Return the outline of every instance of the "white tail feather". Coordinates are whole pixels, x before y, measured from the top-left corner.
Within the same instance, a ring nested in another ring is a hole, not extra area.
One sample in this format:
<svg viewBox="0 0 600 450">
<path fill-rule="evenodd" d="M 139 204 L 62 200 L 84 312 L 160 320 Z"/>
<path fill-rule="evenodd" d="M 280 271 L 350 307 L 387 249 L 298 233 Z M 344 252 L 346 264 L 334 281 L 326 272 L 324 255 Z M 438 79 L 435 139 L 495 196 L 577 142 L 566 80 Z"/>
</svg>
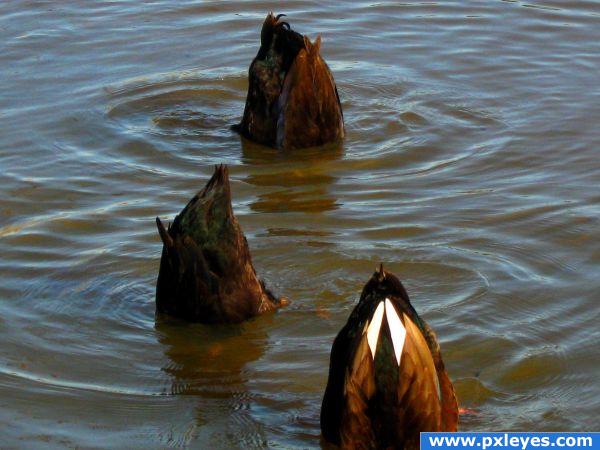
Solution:
<svg viewBox="0 0 600 450">
<path fill-rule="evenodd" d="M 393 305 L 390 300 L 386 297 L 385 306 L 386 316 L 390 331 L 397 364 L 400 365 L 400 360 L 406 336 L 406 331 Z"/>
<path fill-rule="evenodd" d="M 370 322 L 365 325 L 368 343 L 371 351 L 371 355 L 374 361 L 377 348 L 378 341 L 384 314 L 388 323 L 391 335 L 395 356 L 398 366 L 400 365 L 400 361 L 406 337 L 406 330 L 395 309 L 388 297 L 384 301 L 380 302 L 377 307 Z"/>
<path fill-rule="evenodd" d="M 382 300 L 377 307 L 367 331 L 367 338 L 369 346 L 371 350 L 371 354 L 373 359 L 375 358 L 376 349 L 380 330 L 382 322 L 384 310 L 384 303 Z"/>
</svg>

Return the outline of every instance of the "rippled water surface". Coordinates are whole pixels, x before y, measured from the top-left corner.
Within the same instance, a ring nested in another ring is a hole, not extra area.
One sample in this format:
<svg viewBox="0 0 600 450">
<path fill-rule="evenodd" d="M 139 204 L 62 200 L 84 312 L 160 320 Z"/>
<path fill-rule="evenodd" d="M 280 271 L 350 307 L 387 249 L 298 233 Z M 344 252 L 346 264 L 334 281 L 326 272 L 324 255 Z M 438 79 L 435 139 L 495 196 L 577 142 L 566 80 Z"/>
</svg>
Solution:
<svg viewBox="0 0 600 450">
<path fill-rule="evenodd" d="M 318 418 L 331 344 L 376 265 L 381 261 L 404 281 L 416 308 L 436 331 L 462 406 L 470 410 L 461 421 L 463 430 L 598 430 L 600 411 L 599 355 L 600 219 L 600 3 L 592 1 L 547 0 L 344 3 L 291 3 L 230 2 L 10 1 L 0 2 L 0 364 L 0 433 L 3 447 L 36 448 L 40 445 L 98 447 L 304 448 L 321 446 Z M 289 307 L 239 326 L 213 327 L 154 320 L 154 291 L 161 249 L 153 218 L 171 219 L 207 180 L 214 164 L 230 164 L 235 212 L 249 240 L 257 271 L 275 291 L 293 300 Z M 322 52 L 334 72 L 345 113 L 348 139 L 340 147 L 285 153 L 244 142 L 227 128 L 243 113 L 248 66 L 257 51 L 261 22 L 269 10 L 286 13 L 293 27 L 313 38 L 322 33 Z"/>
</svg>

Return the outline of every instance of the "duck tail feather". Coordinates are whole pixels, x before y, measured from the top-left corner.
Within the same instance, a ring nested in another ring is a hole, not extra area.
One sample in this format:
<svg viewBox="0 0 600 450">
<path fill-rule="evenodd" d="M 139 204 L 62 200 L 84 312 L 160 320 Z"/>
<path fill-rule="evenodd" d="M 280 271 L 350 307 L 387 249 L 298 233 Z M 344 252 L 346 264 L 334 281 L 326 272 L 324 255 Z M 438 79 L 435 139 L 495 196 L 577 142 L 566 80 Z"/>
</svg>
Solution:
<svg viewBox="0 0 600 450">
<path fill-rule="evenodd" d="M 156 222 L 159 234 L 163 243 L 167 248 L 168 249 L 172 248 L 174 244 L 174 242 L 168 231 L 164 226 L 159 217 L 156 217 Z"/>
</svg>

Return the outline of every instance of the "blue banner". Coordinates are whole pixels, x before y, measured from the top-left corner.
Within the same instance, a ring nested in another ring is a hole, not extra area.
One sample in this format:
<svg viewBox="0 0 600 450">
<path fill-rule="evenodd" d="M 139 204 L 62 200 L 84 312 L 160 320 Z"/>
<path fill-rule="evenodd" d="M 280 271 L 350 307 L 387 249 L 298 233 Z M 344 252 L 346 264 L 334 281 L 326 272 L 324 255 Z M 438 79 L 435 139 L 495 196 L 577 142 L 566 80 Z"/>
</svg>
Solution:
<svg viewBox="0 0 600 450">
<path fill-rule="evenodd" d="M 421 450 L 452 449 L 497 450 L 531 450 L 554 447 L 555 450 L 572 448 L 577 449 L 600 450 L 600 433 L 596 432 L 582 433 L 562 432 L 459 432 L 455 433 L 421 432 Z"/>
</svg>

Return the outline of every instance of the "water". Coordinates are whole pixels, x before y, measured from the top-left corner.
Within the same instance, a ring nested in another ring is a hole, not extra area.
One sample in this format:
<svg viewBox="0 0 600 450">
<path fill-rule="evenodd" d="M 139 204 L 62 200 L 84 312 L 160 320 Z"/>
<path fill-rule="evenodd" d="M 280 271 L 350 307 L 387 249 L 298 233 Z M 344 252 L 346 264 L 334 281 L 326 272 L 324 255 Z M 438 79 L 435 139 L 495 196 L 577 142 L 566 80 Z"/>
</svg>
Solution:
<svg viewBox="0 0 600 450">
<path fill-rule="evenodd" d="M 436 331 L 462 406 L 474 411 L 462 417 L 462 430 L 598 430 L 600 412 L 598 304 L 600 250 L 599 237 L 600 3 L 589 1 L 491 1 L 483 2 L 343 3 L 327 6 L 300 1 L 282 11 L 276 3 L 7 1 L 0 3 L 0 255 L 0 433 L 3 448 L 94 447 L 308 448 L 321 446 L 318 418 L 332 340 L 346 319 L 363 286 L 380 260 L 403 280 L 417 309 Z M 153 218 L 172 219 L 221 162 L 230 164 L 235 212 L 249 241 L 257 271 L 275 291 L 293 300 L 289 307 L 239 326 L 217 327 L 154 320 L 154 292 L 161 247 Z M 323 54 L 334 72 L 346 116 L 347 138 L 343 145 L 309 152 L 283 153 L 242 141 L 227 128 L 242 116 L 249 64 L 257 50 L 261 22 L 269 10 L 287 13 L 293 28 L 312 37 L 323 33 Z"/>
</svg>

